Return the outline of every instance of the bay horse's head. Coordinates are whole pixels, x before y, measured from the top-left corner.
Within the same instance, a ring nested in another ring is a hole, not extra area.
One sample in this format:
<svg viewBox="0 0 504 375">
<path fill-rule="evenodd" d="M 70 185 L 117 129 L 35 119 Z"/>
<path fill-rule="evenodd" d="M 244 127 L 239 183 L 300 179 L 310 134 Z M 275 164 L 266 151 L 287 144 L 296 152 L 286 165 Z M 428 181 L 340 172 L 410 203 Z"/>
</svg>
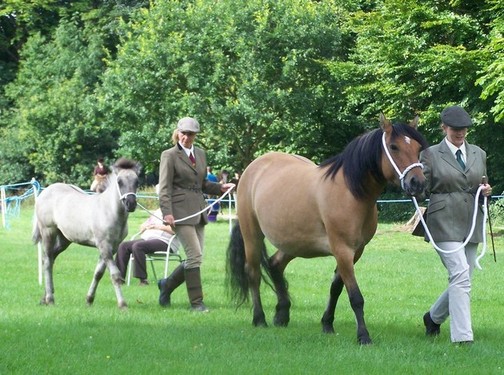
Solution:
<svg viewBox="0 0 504 375">
<path fill-rule="evenodd" d="M 380 126 L 383 131 L 382 141 L 386 157 L 382 157 L 382 169 L 384 177 L 389 181 L 394 181 L 401 186 L 405 193 L 411 196 L 421 196 L 424 192 L 426 181 L 423 172 L 423 166 L 419 161 L 419 153 L 428 146 L 426 140 L 417 130 L 419 117 L 417 116 L 408 125 L 400 124 L 393 125 L 382 113 L 380 116 Z"/>
<path fill-rule="evenodd" d="M 132 212 L 135 211 L 137 204 L 136 197 L 136 193 L 138 186 L 138 175 L 141 169 L 140 164 L 134 161 L 120 157 L 112 167 L 116 179 L 115 183 L 118 191 L 119 197 L 128 212 Z M 114 181 L 110 182 L 114 184 Z"/>
</svg>

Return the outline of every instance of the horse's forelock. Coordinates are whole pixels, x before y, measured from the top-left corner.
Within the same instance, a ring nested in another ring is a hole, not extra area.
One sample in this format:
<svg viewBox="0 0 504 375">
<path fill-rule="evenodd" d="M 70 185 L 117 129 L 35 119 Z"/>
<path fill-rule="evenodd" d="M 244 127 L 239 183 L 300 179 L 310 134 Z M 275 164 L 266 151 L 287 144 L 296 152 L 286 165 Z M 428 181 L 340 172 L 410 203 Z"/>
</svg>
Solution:
<svg viewBox="0 0 504 375">
<path fill-rule="evenodd" d="M 421 147 L 421 151 L 429 147 L 428 143 L 422 134 L 418 130 L 411 126 L 403 124 L 394 124 L 392 132 L 392 140 L 399 136 L 404 135 L 409 137 L 419 143 Z"/>
<path fill-rule="evenodd" d="M 124 158 L 119 158 L 114 165 L 114 168 L 116 171 L 120 169 L 131 169 L 135 171 L 138 174 L 140 170 L 140 166 L 139 163 L 133 160 Z"/>
</svg>

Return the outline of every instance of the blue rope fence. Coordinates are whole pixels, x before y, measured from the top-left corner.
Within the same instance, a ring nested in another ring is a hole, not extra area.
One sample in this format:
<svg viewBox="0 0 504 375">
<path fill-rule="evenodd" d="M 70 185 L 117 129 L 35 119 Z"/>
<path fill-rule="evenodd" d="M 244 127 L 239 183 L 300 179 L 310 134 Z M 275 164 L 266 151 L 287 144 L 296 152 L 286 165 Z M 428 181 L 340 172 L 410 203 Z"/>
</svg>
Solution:
<svg viewBox="0 0 504 375">
<path fill-rule="evenodd" d="M 22 202 L 35 195 L 40 193 L 41 188 L 40 184 L 37 180 L 33 179 L 29 182 L 19 183 L 16 184 L 0 185 L 1 198 L 0 201 L 0 211 L 1 211 L 3 227 L 7 229 L 10 229 L 9 219 L 15 217 L 19 217 L 21 205 Z M 10 194 L 11 192 L 15 192 L 12 195 Z"/>
</svg>

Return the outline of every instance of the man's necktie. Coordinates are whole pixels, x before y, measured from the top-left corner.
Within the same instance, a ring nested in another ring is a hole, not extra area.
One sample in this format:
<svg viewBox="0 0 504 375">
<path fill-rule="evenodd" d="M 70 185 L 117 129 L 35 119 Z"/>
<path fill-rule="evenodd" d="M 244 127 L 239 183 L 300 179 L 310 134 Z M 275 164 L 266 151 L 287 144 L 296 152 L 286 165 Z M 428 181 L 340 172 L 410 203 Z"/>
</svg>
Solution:
<svg viewBox="0 0 504 375">
<path fill-rule="evenodd" d="M 459 148 L 456 152 L 456 159 L 460 166 L 461 166 L 462 170 L 465 170 L 465 164 L 463 160 L 462 159 L 462 153 L 460 149 Z"/>
<path fill-rule="evenodd" d="M 194 167 L 196 163 L 195 158 L 192 152 L 190 152 L 189 157 L 190 161 L 191 160 L 193 167 Z"/>
</svg>

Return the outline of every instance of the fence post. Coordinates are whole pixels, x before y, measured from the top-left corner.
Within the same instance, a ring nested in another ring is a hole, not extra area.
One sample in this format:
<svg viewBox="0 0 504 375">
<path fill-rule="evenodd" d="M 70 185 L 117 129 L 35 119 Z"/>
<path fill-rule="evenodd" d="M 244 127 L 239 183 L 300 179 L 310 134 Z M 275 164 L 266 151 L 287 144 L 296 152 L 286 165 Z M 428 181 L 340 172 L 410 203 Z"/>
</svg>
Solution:
<svg viewBox="0 0 504 375">
<path fill-rule="evenodd" d="M 37 244 L 38 264 L 38 279 L 39 285 L 42 285 L 42 246 L 40 240 Z M 38 183 L 35 179 L 36 178 L 32 178 L 31 183 L 33 188 L 34 194 L 34 218 L 33 216 L 34 221 L 34 225 L 35 225 L 36 219 L 36 213 L 35 209 L 39 192 L 38 189 L 39 184 Z"/>
<path fill-rule="evenodd" d="M 6 228 L 6 208 L 7 210 L 6 203 L 6 197 L 5 186 L 2 186 L 1 189 L 0 197 L 1 201 L 1 206 L 0 208 L 2 213 L 2 217 L 3 227 Z"/>
<path fill-rule="evenodd" d="M 231 235 L 232 231 L 232 209 L 231 205 L 232 201 L 232 194 L 231 191 L 228 195 L 228 205 L 229 223 L 229 232 Z"/>
</svg>

